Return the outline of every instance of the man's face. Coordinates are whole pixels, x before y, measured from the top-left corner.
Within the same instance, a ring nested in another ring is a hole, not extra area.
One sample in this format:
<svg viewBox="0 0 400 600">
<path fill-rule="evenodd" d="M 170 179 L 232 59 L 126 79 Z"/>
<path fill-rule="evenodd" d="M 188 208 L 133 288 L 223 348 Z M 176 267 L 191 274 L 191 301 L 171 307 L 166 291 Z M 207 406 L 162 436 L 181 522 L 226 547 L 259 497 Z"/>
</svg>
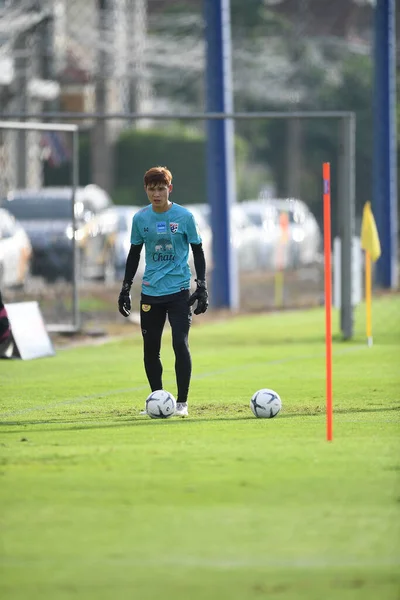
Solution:
<svg viewBox="0 0 400 600">
<path fill-rule="evenodd" d="M 172 190 L 172 185 L 160 184 L 151 185 L 145 186 L 145 191 L 149 200 L 153 207 L 156 212 L 165 212 L 169 208 L 170 204 L 169 199 L 169 195 Z"/>
</svg>

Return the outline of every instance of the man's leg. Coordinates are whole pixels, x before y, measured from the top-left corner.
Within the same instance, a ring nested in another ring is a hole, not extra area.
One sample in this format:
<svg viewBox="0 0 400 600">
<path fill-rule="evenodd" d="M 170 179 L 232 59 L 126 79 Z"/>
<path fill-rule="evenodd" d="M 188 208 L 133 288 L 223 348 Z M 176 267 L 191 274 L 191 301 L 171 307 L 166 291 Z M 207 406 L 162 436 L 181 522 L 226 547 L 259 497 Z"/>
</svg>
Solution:
<svg viewBox="0 0 400 600">
<path fill-rule="evenodd" d="M 189 290 L 186 290 L 175 299 L 168 304 L 168 316 L 172 331 L 172 340 L 175 357 L 175 368 L 178 394 L 177 403 L 186 403 L 188 397 L 192 368 L 192 364 L 188 340 L 188 336 L 192 318 L 191 308 L 188 306 Z"/>
<path fill-rule="evenodd" d="M 152 391 L 162 389 L 162 374 L 163 370 L 160 356 L 161 342 L 162 334 L 166 319 L 166 308 L 164 304 L 153 304 L 151 305 L 141 302 L 140 319 L 143 339 L 144 357 L 144 362 L 145 370 L 150 387 Z"/>
</svg>

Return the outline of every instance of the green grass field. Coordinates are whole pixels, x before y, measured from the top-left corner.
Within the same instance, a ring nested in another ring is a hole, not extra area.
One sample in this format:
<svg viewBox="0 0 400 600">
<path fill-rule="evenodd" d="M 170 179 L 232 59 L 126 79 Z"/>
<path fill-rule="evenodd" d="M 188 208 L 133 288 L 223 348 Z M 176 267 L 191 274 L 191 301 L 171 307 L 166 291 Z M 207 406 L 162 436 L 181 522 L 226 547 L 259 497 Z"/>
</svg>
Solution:
<svg viewBox="0 0 400 600">
<path fill-rule="evenodd" d="M 375 347 L 367 348 L 361 333 L 354 342 L 334 342 L 334 441 L 326 442 L 324 310 L 241 317 L 202 324 L 199 316 L 190 336 L 194 367 L 190 401 L 190 419 L 155 421 L 137 415 L 149 391 L 142 366 L 141 336 L 135 328 L 130 338 L 101 345 L 60 350 L 55 357 L 29 361 L 0 361 L 0 455 L 1 549 L 0 599 L 51 600 L 74 598 L 85 600 L 126 599 L 145 600 L 210 599 L 249 600 L 263 598 L 284 600 L 367 599 L 396 600 L 400 591 L 400 450 L 399 433 L 400 387 L 400 296 L 375 301 L 374 320 L 391 313 L 390 328 L 374 331 Z M 269 420 L 254 419 L 249 407 L 250 394 L 263 386 L 278 390 L 284 406 L 277 418 Z M 164 386 L 176 394 L 169 331 L 163 341 Z"/>
</svg>

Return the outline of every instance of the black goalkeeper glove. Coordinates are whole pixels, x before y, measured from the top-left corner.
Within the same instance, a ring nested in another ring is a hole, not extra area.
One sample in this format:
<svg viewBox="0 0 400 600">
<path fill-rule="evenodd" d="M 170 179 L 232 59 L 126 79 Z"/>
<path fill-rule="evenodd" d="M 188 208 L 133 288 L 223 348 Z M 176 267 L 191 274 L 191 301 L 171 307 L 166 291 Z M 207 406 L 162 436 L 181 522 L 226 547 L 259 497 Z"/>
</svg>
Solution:
<svg viewBox="0 0 400 600">
<path fill-rule="evenodd" d="M 195 291 L 190 297 L 188 302 L 190 307 L 197 301 L 197 306 L 194 311 L 194 314 L 199 315 L 197 314 L 205 313 L 208 307 L 208 295 L 206 281 L 196 280 L 197 284 L 197 287 Z"/>
<path fill-rule="evenodd" d="M 121 315 L 125 317 L 129 317 L 131 310 L 131 304 L 130 285 L 124 282 L 121 289 L 118 300 L 118 308 Z"/>
</svg>

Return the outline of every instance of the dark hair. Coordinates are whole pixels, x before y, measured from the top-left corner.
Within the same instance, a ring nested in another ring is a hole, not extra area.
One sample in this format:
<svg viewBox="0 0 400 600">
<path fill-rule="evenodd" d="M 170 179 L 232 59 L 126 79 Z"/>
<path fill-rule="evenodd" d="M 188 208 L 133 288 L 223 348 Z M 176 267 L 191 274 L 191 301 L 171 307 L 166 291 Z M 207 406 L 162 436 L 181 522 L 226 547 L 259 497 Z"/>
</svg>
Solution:
<svg viewBox="0 0 400 600">
<path fill-rule="evenodd" d="M 158 184 L 163 184 L 169 186 L 172 181 L 172 175 L 168 168 L 164 166 L 157 166 L 153 167 L 147 171 L 144 176 L 144 184 L 147 188 L 147 186 L 154 186 Z"/>
</svg>

